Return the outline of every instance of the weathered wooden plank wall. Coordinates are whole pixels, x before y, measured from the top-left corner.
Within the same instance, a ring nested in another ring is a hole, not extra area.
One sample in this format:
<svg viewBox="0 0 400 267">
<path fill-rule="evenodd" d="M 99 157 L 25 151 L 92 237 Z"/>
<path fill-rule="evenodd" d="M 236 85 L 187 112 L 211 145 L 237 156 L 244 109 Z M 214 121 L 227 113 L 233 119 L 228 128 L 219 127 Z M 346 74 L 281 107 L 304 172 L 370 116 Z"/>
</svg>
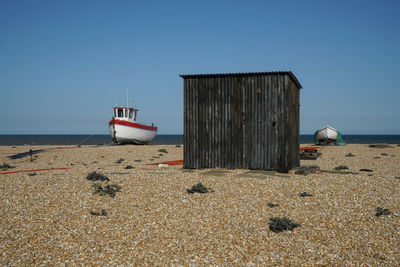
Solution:
<svg viewBox="0 0 400 267">
<path fill-rule="evenodd" d="M 271 72 L 266 73 L 219 74 L 190 75 L 181 75 L 184 79 L 184 168 L 242 168 L 285 171 L 299 165 L 299 94 L 300 84 L 291 72 Z"/>
</svg>

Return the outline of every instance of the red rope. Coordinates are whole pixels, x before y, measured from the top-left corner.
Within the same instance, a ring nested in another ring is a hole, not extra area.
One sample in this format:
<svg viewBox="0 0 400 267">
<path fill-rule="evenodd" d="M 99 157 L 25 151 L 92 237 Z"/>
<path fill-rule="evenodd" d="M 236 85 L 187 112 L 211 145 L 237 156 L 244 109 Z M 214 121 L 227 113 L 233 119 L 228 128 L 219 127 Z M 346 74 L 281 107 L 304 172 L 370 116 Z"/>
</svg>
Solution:
<svg viewBox="0 0 400 267">
<path fill-rule="evenodd" d="M 53 170 L 67 170 L 71 168 L 50 168 L 48 169 L 41 169 L 25 170 L 20 171 L 6 172 L 0 172 L 0 174 L 4 175 L 5 174 L 12 174 L 16 173 L 33 172 L 46 171 Z"/>
<path fill-rule="evenodd" d="M 145 164 L 148 165 L 156 165 L 160 164 L 175 165 L 183 165 L 183 160 L 176 160 L 172 161 L 168 161 L 157 163 Z"/>
</svg>

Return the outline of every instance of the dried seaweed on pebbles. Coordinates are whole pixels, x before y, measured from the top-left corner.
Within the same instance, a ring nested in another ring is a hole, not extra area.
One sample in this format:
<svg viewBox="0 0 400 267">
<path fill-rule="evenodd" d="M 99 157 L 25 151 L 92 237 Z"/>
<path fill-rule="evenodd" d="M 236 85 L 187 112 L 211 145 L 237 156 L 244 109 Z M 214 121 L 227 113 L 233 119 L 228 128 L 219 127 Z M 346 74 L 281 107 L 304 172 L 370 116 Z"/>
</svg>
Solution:
<svg viewBox="0 0 400 267">
<path fill-rule="evenodd" d="M 109 181 L 109 178 L 106 176 L 100 173 L 98 173 L 95 171 L 90 173 L 89 173 L 86 178 L 87 180 L 94 181 Z"/>
</svg>

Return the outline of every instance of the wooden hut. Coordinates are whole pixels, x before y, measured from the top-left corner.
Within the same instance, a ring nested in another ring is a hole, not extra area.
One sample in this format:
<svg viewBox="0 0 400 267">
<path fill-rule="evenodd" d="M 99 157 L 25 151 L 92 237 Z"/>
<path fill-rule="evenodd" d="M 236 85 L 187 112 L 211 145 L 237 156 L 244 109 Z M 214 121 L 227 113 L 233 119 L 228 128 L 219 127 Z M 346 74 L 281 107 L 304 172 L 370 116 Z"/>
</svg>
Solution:
<svg viewBox="0 0 400 267">
<path fill-rule="evenodd" d="M 301 85 L 292 72 L 287 71 L 283 72 L 273 72 L 214 74 L 180 75 L 184 80 L 184 168 L 241 168 L 265 170 L 274 170 L 285 172 L 299 164 L 299 96 Z"/>
</svg>

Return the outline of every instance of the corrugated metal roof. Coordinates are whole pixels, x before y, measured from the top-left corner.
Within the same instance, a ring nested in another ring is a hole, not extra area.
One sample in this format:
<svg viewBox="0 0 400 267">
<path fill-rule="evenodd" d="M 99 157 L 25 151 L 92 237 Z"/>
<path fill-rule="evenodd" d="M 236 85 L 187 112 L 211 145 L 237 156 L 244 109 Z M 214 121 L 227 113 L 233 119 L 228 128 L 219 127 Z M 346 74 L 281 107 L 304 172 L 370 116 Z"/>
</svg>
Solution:
<svg viewBox="0 0 400 267">
<path fill-rule="evenodd" d="M 300 90 L 302 87 L 301 85 L 295 76 L 291 71 L 276 71 L 272 72 L 257 72 L 237 73 L 231 73 L 211 74 L 186 74 L 178 75 L 181 77 L 185 79 L 186 78 L 206 78 L 225 77 L 236 77 L 251 76 L 272 75 L 289 75 L 291 79 L 295 82 L 297 86 L 298 86 Z"/>
</svg>

